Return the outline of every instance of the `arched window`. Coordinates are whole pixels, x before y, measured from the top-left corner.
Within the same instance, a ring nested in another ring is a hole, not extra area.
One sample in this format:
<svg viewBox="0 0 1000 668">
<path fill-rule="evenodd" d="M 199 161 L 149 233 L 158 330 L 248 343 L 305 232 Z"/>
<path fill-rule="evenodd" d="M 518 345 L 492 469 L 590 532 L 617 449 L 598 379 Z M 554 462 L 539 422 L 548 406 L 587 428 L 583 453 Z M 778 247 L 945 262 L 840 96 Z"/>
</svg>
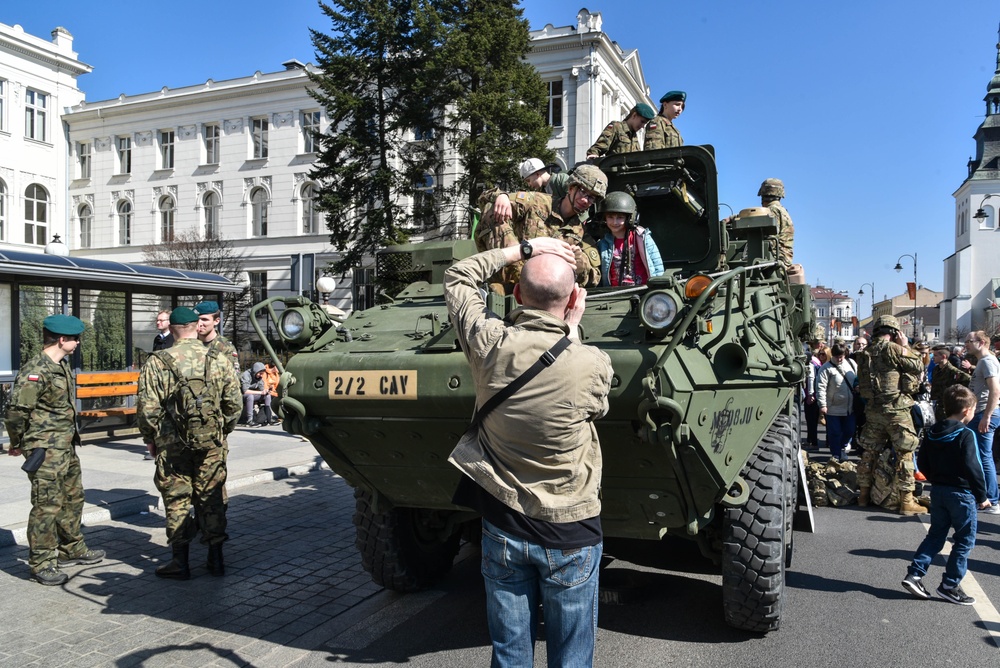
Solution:
<svg viewBox="0 0 1000 668">
<path fill-rule="evenodd" d="M 435 198 L 434 194 L 435 180 L 432 174 L 424 174 L 423 178 L 414 182 L 413 207 L 412 214 L 414 223 L 418 228 L 425 229 L 433 228 L 436 224 Z"/>
<path fill-rule="evenodd" d="M 119 244 L 124 246 L 131 245 L 131 234 L 133 211 L 131 203 L 126 200 L 121 200 L 116 207 L 118 217 L 119 235 Z"/>
<path fill-rule="evenodd" d="M 303 234 L 316 234 L 319 232 L 320 220 L 319 212 L 316 207 L 317 194 L 315 185 L 311 183 L 306 183 L 301 190 L 302 214 L 302 230 Z"/>
<path fill-rule="evenodd" d="M 30 184 L 25 191 L 25 210 L 24 243 L 44 246 L 47 242 L 47 212 L 48 198 L 47 193 L 43 187 L 37 184 Z"/>
<path fill-rule="evenodd" d="M 169 196 L 165 196 L 160 199 L 159 205 L 161 242 L 172 242 L 174 239 L 175 205 L 173 198 Z"/>
<path fill-rule="evenodd" d="M 93 220 L 93 211 L 89 205 L 85 204 L 80 207 L 78 212 L 80 231 L 80 244 L 81 248 L 89 248 L 92 246 Z"/>
<path fill-rule="evenodd" d="M 214 239 L 218 237 L 219 233 L 221 202 L 219 195 L 216 192 L 210 191 L 204 195 L 203 203 L 204 219 L 204 234 L 206 239 Z"/>
<path fill-rule="evenodd" d="M 268 209 L 269 203 L 266 189 L 257 187 L 253 190 L 250 197 L 252 212 L 252 235 L 256 237 L 262 237 L 267 236 Z"/>
<path fill-rule="evenodd" d="M 6 206 L 7 190 L 6 185 L 3 180 L 0 180 L 0 241 L 6 240 L 6 213 L 7 209 Z"/>
</svg>

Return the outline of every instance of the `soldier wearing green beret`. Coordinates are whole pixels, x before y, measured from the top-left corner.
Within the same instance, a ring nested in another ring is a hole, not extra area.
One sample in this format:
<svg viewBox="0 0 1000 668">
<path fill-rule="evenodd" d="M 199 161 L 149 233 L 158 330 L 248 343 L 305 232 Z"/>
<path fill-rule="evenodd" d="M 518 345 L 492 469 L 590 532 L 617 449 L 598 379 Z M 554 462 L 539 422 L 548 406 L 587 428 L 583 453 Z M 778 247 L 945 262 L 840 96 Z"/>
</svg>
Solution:
<svg viewBox="0 0 1000 668">
<path fill-rule="evenodd" d="M 43 320 L 43 349 L 40 355 L 26 363 L 20 370 L 15 381 L 5 424 L 11 443 L 10 456 L 18 456 L 23 453 L 27 461 L 24 466 L 30 480 L 32 509 L 28 517 L 29 565 L 34 580 L 44 585 L 61 585 L 69 578 L 59 567 L 98 563 L 105 557 L 105 551 L 88 549 L 80 528 L 84 498 L 80 462 L 74 448 L 81 443 L 76 425 L 75 384 L 67 359 L 77 348 L 85 324 L 77 318 L 66 315 L 51 315 Z"/>
<path fill-rule="evenodd" d="M 218 333 L 221 320 L 221 311 L 218 303 L 214 301 L 203 301 L 196 305 L 194 309 L 198 319 L 197 332 L 198 339 L 207 346 L 215 348 L 224 358 L 232 362 L 234 373 L 239 376 L 239 364 L 237 350 L 226 338 Z"/>
<path fill-rule="evenodd" d="M 660 98 L 661 107 L 659 114 L 648 123 L 646 127 L 643 150 L 653 150 L 672 147 L 678 147 L 683 145 L 683 140 L 673 121 L 684 111 L 686 104 L 686 93 L 682 91 L 670 91 Z"/>
<path fill-rule="evenodd" d="M 644 103 L 639 103 L 633 107 L 623 121 L 614 121 L 608 124 L 596 141 L 587 152 L 587 159 L 594 159 L 605 156 L 640 151 L 640 146 L 637 133 L 646 123 L 654 118 L 655 112 L 650 106 Z"/>
<path fill-rule="evenodd" d="M 156 459 L 155 484 L 164 500 L 167 541 L 173 551 L 171 561 L 157 568 L 155 574 L 162 578 L 187 580 L 190 576 L 189 543 L 197 532 L 190 524 L 195 521 L 202 534 L 201 542 L 208 545 L 208 571 L 214 575 L 224 575 L 222 544 L 228 538 L 224 489 L 227 476 L 225 437 L 235 426 L 242 408 L 242 398 L 238 380 L 229 362 L 214 349 L 198 341 L 199 314 L 187 307 L 178 307 L 170 315 L 170 329 L 175 341 L 171 348 L 155 353 L 142 368 L 139 379 L 137 409 L 138 426 L 149 451 Z M 200 396 L 202 406 L 218 407 L 208 415 L 183 415 L 177 409 L 178 387 L 184 378 L 185 383 L 196 383 L 196 378 L 203 378 L 206 385 Z M 205 432 L 188 432 L 196 420 L 213 431 L 201 440 L 184 440 L 185 433 L 203 436 Z M 188 513 L 191 505 L 196 509 L 194 518 Z"/>
</svg>

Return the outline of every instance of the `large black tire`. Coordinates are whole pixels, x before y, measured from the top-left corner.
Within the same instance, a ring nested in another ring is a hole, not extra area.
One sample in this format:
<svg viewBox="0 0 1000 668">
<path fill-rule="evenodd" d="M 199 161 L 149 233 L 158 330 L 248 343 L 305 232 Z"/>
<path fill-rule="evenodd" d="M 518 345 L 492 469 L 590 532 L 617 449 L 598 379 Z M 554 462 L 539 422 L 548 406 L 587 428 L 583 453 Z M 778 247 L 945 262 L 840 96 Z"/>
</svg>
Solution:
<svg viewBox="0 0 1000 668">
<path fill-rule="evenodd" d="M 393 591 L 410 592 L 425 588 L 444 575 L 450 570 L 459 548 L 460 531 L 458 526 L 445 538 L 441 537 L 447 518 L 445 513 L 423 509 L 399 508 L 377 513 L 372 510 L 372 494 L 361 489 L 355 489 L 356 509 L 353 519 L 356 529 L 356 546 L 361 555 L 363 567 L 377 584 Z"/>
<path fill-rule="evenodd" d="M 783 441 L 786 463 L 784 477 L 786 485 L 785 510 L 785 568 L 791 567 L 793 554 L 794 540 L 793 527 L 796 513 L 799 506 L 799 462 L 801 446 L 801 441 L 798 434 L 800 420 L 798 407 L 796 405 L 791 416 L 778 415 L 773 426 L 776 435 Z"/>
<path fill-rule="evenodd" d="M 745 466 L 742 475 L 750 488 L 748 501 L 743 506 L 725 509 L 723 521 L 722 584 L 725 622 L 738 629 L 762 633 L 777 630 L 780 626 L 785 580 L 786 554 L 790 546 L 791 522 L 794 497 L 790 487 L 794 482 L 789 474 L 791 445 L 787 433 L 790 426 L 779 420 L 764 437 Z"/>
</svg>

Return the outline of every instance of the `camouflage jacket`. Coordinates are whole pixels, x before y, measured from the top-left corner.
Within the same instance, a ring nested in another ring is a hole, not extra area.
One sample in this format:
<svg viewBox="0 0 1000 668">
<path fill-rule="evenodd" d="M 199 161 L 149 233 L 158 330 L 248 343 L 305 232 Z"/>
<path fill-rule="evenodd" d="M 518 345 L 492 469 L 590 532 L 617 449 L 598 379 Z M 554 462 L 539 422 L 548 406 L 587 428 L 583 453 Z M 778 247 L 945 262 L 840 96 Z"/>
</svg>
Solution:
<svg viewBox="0 0 1000 668">
<path fill-rule="evenodd" d="M 173 373 L 158 357 L 152 356 L 142 367 L 138 383 L 137 422 L 144 441 L 162 447 L 177 443 L 176 430 L 163 405 L 163 401 L 171 395 L 177 382 Z M 225 420 L 224 433 L 219 435 L 220 440 L 234 428 L 242 410 L 242 395 L 238 378 L 229 361 L 221 356 L 217 356 L 210 362 L 208 383 L 220 399 L 219 403 Z M 196 339 L 179 339 L 166 351 L 174 360 L 179 372 L 185 375 L 197 375 L 203 372 L 209 348 Z"/>
<path fill-rule="evenodd" d="M 560 238 L 577 248 L 577 282 L 584 286 L 597 286 L 600 280 L 600 259 L 594 240 L 585 234 L 583 224 L 577 215 L 564 219 L 559 212 L 562 199 L 557 200 L 545 193 L 521 191 L 510 195 L 512 211 L 512 220 L 501 224 L 494 221 L 492 208 L 488 206 L 476 231 L 476 248 L 482 251 L 516 245 L 522 240 L 543 237 Z M 519 279 L 522 261 L 504 268 L 490 283 L 502 283 L 504 293 L 509 294 L 513 286 Z"/>
<path fill-rule="evenodd" d="M 971 379 L 970 374 L 952 365 L 947 360 L 942 364 L 935 364 L 931 378 L 931 398 L 935 403 L 935 410 L 936 416 L 939 421 L 945 418 L 943 406 L 943 396 L 946 389 L 951 386 L 957 384 L 968 386 Z"/>
<path fill-rule="evenodd" d="M 912 394 L 919 382 L 923 368 L 922 360 L 916 353 L 886 339 L 877 339 L 866 350 L 869 360 L 869 370 L 873 403 L 887 408 L 909 408 L 913 403 Z"/>
<path fill-rule="evenodd" d="M 777 237 L 778 243 L 779 259 L 785 264 L 790 266 L 793 262 L 793 252 L 794 228 L 792 220 L 786 209 L 782 206 L 779 200 L 770 201 L 767 206 L 771 211 L 776 220 L 778 229 Z"/>
<path fill-rule="evenodd" d="M 54 362 L 43 352 L 22 367 L 15 380 L 5 422 L 5 426 L 12 447 L 27 451 L 39 447 L 68 450 L 75 444 L 80 444 L 76 421 L 75 396 L 75 381 L 66 359 L 59 363 Z"/>
<path fill-rule="evenodd" d="M 872 388 L 870 374 L 870 358 L 868 354 L 868 348 L 853 353 L 852 358 L 857 363 L 857 390 L 861 397 L 867 402 L 872 401 Z"/>
<path fill-rule="evenodd" d="M 232 363 L 234 371 L 238 376 L 240 372 L 238 354 L 234 346 L 222 335 L 217 335 L 214 339 L 206 344 L 206 346 L 213 347 L 218 351 L 219 355 Z"/>
<path fill-rule="evenodd" d="M 645 128 L 645 136 L 643 146 L 643 150 L 653 150 L 674 147 L 678 147 L 683 145 L 683 140 L 678 130 L 670 120 L 661 115 L 658 115 L 648 122 Z"/>
<path fill-rule="evenodd" d="M 587 151 L 587 156 L 594 155 L 601 156 L 635 152 L 640 150 L 637 133 L 631 130 L 624 121 L 613 121 L 605 128 L 592 146 Z"/>
</svg>

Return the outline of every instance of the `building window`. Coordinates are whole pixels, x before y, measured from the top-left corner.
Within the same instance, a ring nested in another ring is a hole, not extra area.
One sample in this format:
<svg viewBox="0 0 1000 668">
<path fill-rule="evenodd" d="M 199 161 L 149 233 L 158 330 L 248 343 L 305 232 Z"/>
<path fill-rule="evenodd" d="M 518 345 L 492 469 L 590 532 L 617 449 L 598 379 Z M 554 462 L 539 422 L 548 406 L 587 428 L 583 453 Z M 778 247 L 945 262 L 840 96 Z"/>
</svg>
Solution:
<svg viewBox="0 0 1000 668">
<path fill-rule="evenodd" d="M 174 153 L 175 135 L 174 131 L 162 131 L 159 133 L 160 139 L 160 169 L 174 169 Z"/>
<path fill-rule="evenodd" d="M 220 163 L 220 126 L 216 124 L 206 124 L 204 128 L 205 158 L 205 164 L 215 165 Z"/>
<path fill-rule="evenodd" d="M 552 127 L 562 127 L 563 123 L 562 115 L 563 95 L 563 82 L 559 80 L 555 81 L 547 82 L 547 107 L 545 113 L 547 123 Z"/>
<path fill-rule="evenodd" d="M 842 309 L 841 307 L 837 307 L 836 310 L 836 316 L 838 319 L 842 317 Z"/>
<path fill-rule="evenodd" d="M 7 188 L 5 182 L 0 179 L 0 241 L 6 241 L 6 206 Z"/>
<path fill-rule="evenodd" d="M 204 233 L 206 239 L 213 239 L 218 238 L 219 232 L 219 219 L 221 207 L 221 203 L 219 195 L 214 192 L 209 192 L 204 195 L 203 203 L 204 213 Z"/>
<path fill-rule="evenodd" d="M 267 236 L 268 201 L 267 196 L 267 191 L 263 188 L 257 188 L 252 191 L 250 198 L 252 210 L 252 235 L 256 237 L 263 237 Z"/>
<path fill-rule="evenodd" d="M 131 174 L 131 158 L 132 146 L 131 137 L 124 136 L 120 136 L 116 138 L 117 145 L 118 165 L 118 174 Z"/>
<path fill-rule="evenodd" d="M 303 153 L 312 153 L 317 151 L 317 145 L 314 134 L 319 133 L 320 127 L 320 111 L 310 111 L 302 113 L 302 119 Z"/>
<path fill-rule="evenodd" d="M 267 299 L 267 272 L 248 272 L 250 283 L 251 302 L 258 303 Z"/>
<path fill-rule="evenodd" d="M 429 174 L 425 174 L 422 180 L 414 184 L 413 207 L 412 214 L 414 223 L 418 228 L 427 229 L 434 227 L 436 223 L 435 201 L 434 194 L 434 180 L 433 176 Z"/>
<path fill-rule="evenodd" d="M 302 213 L 302 232 L 305 234 L 316 234 L 319 230 L 320 217 L 316 205 L 317 196 L 316 192 L 316 188 L 314 184 L 308 183 L 303 186 L 301 191 Z"/>
<path fill-rule="evenodd" d="M 92 246 L 93 218 L 93 213 L 90 205 L 82 205 L 79 210 L 80 236 L 80 244 L 81 248 L 89 248 Z"/>
<path fill-rule="evenodd" d="M 119 227 L 119 245 L 126 246 L 131 245 L 131 234 L 133 210 L 130 202 L 123 200 L 117 204 L 117 211 Z"/>
<path fill-rule="evenodd" d="M 39 141 L 46 141 L 46 123 L 48 95 L 28 88 L 25 95 L 25 136 Z"/>
<path fill-rule="evenodd" d="M 161 233 L 161 242 L 170 242 L 174 241 L 175 205 L 173 197 L 165 196 L 160 199 L 159 206 Z"/>
<path fill-rule="evenodd" d="M 79 171 L 79 178 L 83 179 L 87 179 L 91 178 L 91 144 L 88 142 L 79 142 L 77 145 L 77 151 Z"/>
<path fill-rule="evenodd" d="M 252 125 L 253 159 L 263 159 L 268 157 L 268 120 L 265 118 L 256 118 L 251 120 Z"/>
<path fill-rule="evenodd" d="M 47 210 L 48 198 L 47 193 L 43 187 L 37 184 L 30 184 L 25 192 L 25 210 L 24 243 L 44 246 L 47 242 Z"/>
<path fill-rule="evenodd" d="M 6 128 L 5 118 L 6 102 L 5 98 L 7 87 L 7 82 L 0 78 L 0 131 L 4 131 Z"/>
</svg>

